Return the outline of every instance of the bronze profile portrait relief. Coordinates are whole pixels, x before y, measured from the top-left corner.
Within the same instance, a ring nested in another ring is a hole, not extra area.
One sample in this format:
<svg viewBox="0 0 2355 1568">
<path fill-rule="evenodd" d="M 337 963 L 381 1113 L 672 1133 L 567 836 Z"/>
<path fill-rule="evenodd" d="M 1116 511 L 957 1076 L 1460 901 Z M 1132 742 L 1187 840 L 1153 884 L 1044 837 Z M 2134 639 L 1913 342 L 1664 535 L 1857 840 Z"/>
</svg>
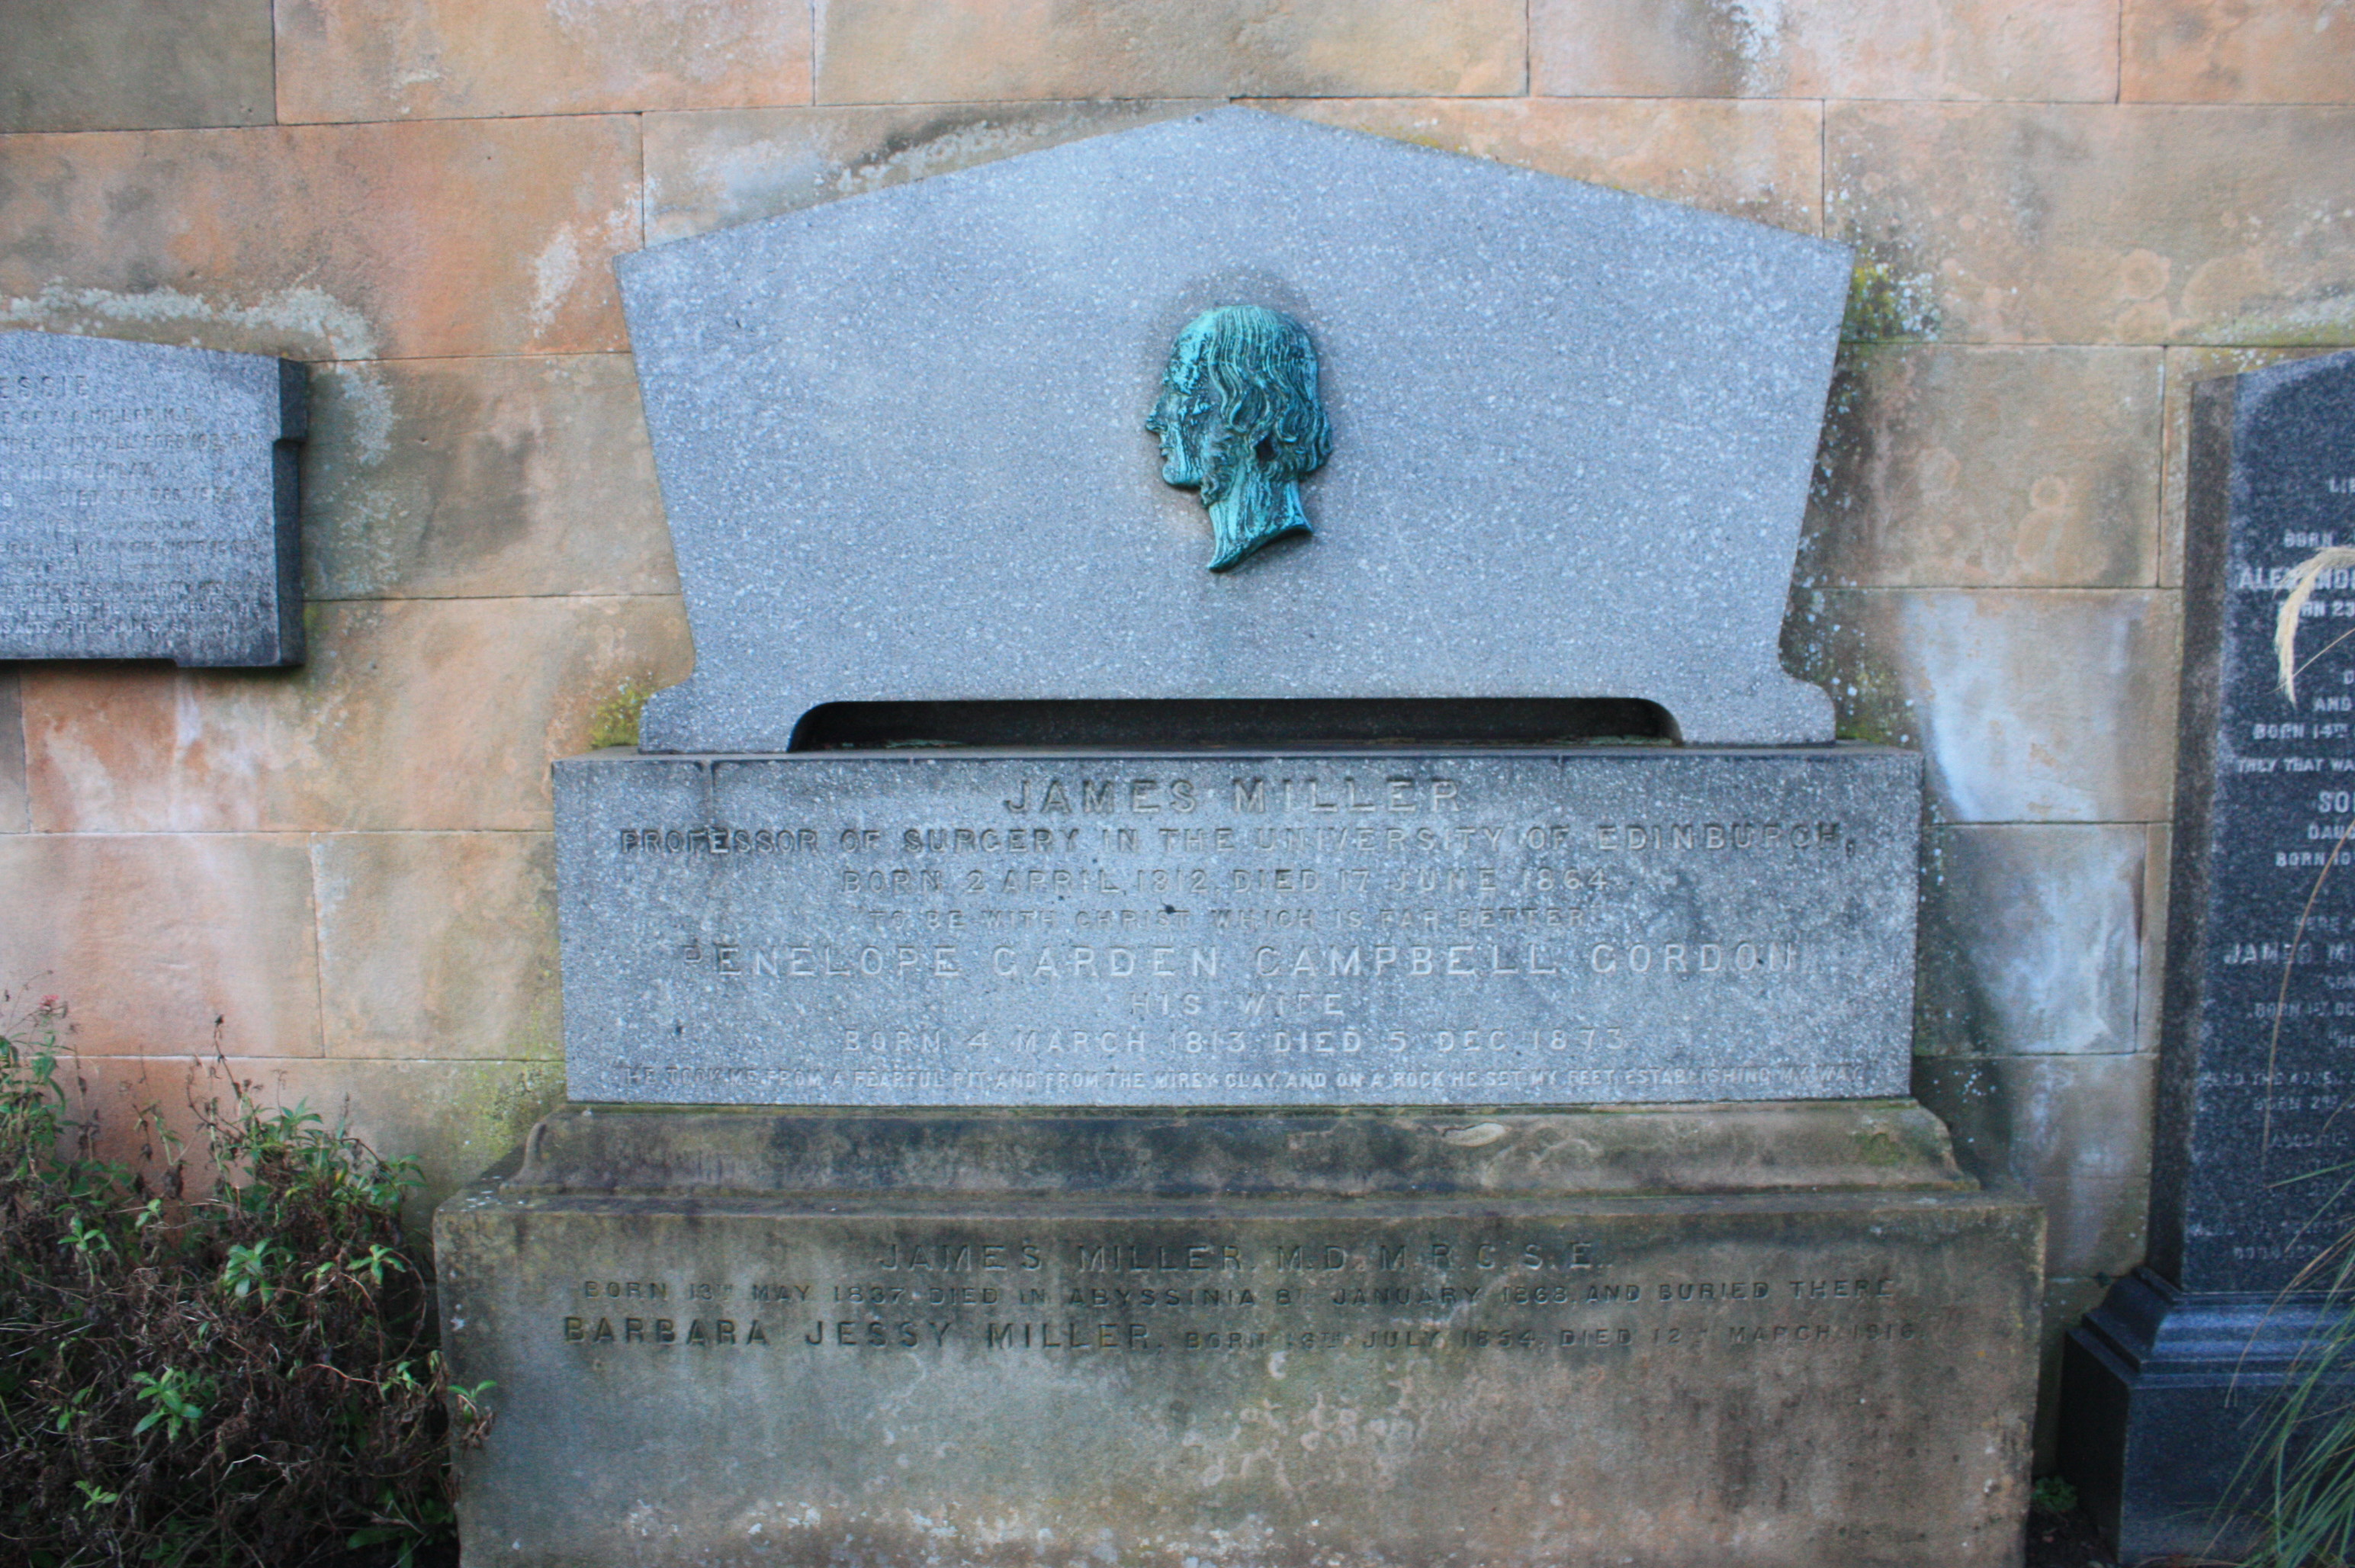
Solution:
<svg viewBox="0 0 2355 1568">
<path fill-rule="evenodd" d="M 1257 305 L 1230 305 L 1206 311 L 1179 332 L 1146 428 L 1160 440 L 1165 483 L 1197 488 L 1213 524 L 1215 551 L 1208 570 L 1224 572 L 1277 538 L 1312 531 L 1299 498 L 1296 480 L 1322 466 L 1330 453 L 1330 428 L 1318 396 L 1317 357 L 1306 329 L 1290 317 Z"/>
</svg>

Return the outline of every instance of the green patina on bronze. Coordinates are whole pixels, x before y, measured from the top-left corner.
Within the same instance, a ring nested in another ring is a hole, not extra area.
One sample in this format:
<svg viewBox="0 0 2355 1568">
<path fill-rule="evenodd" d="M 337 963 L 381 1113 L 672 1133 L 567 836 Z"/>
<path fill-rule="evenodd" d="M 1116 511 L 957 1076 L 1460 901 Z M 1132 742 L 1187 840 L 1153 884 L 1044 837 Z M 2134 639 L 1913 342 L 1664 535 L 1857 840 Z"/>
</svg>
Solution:
<svg viewBox="0 0 2355 1568">
<path fill-rule="evenodd" d="M 1279 537 L 1311 530 L 1297 493 L 1297 479 L 1321 466 L 1330 453 L 1330 429 L 1318 396 L 1316 354 L 1306 329 L 1287 315 L 1258 306 L 1232 304 L 1207 311 L 1187 325 L 1177 337 L 1158 398 L 1145 424 L 1160 440 L 1167 484 L 1199 487 L 1200 500 L 1211 516 L 1216 549 L 1209 571 L 1227 571 Z"/>
</svg>

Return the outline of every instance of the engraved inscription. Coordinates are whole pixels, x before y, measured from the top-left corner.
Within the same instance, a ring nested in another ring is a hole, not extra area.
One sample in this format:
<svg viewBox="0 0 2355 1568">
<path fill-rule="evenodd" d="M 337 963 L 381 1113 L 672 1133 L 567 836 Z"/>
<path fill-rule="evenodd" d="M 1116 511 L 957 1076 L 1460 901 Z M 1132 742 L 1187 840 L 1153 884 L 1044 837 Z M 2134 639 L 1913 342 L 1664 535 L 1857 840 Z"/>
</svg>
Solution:
<svg viewBox="0 0 2355 1568">
<path fill-rule="evenodd" d="M 2355 571 L 2334 552 L 2355 535 L 2355 500 L 2337 486 L 2336 449 L 2304 424 L 2259 437 L 2235 456 L 2249 495 L 2235 499 L 2222 574 L 2222 651 L 2211 801 L 2206 819 L 2178 830 L 2209 837 L 2205 950 L 2170 960 L 2204 970 L 2195 1025 L 2201 1038 L 2190 1085 L 2193 1122 L 2218 1143 L 2218 1157 L 2196 1159 L 2182 1226 L 2190 1271 L 2203 1283 L 2229 1280 L 2232 1288 L 2283 1289 L 2315 1253 L 2317 1237 L 2342 1226 L 2347 1197 L 2325 1173 L 2344 1163 L 2354 1134 L 2355 1074 L 2342 1064 L 2355 1034 L 2355 686 L 2347 632 L 2355 623 Z M 2274 642 L 2280 617 L 2294 604 L 2294 692 L 2284 690 Z M 2344 389 L 2312 408 L 2326 421 L 2345 430 Z"/>
<path fill-rule="evenodd" d="M 1437 1233 L 1400 1229 L 1369 1237 L 1341 1232 L 1272 1242 L 1223 1236 L 1157 1235 L 1147 1241 L 1049 1234 L 1002 1240 L 895 1237 L 878 1247 L 864 1275 L 827 1278 L 839 1256 L 815 1257 L 805 1282 L 668 1279 L 590 1282 L 591 1305 L 559 1310 L 551 1327 L 564 1344 L 654 1352 L 904 1353 L 955 1347 L 997 1355 L 1045 1352 L 1149 1357 L 1235 1352 L 1594 1353 L 1712 1349 L 1792 1354 L 1845 1353 L 1915 1339 L 1927 1332 L 1905 1282 L 1879 1269 L 1832 1277 L 1730 1276 L 1698 1259 L 1647 1255 L 1631 1267 L 1611 1242 L 1550 1233 Z"/>
<path fill-rule="evenodd" d="M 1378 1516 L 1409 1498 L 1444 1521 L 1430 1551 L 1379 1534 L 1349 1541 L 1335 1561 L 1562 1562 L 1564 1537 L 1551 1526 L 1526 1550 L 1463 1549 L 1458 1497 L 1471 1474 L 1498 1496 L 1607 1496 L 1639 1521 L 1619 1556 L 1641 1556 L 1653 1520 L 1700 1505 L 1734 1517 L 1705 1491 L 1729 1467 L 1653 1462 L 1661 1455 L 1740 1456 L 1729 1486 L 1753 1518 L 1853 1535 L 1842 1486 L 1862 1473 L 1878 1488 L 1912 1451 L 1885 1413 L 1920 1401 L 1937 1430 L 2014 1432 L 2034 1376 L 2019 1307 L 2042 1243 L 2033 1211 L 1974 1193 L 1787 1194 L 1742 1201 L 1477 1198 L 1339 1202 L 1238 1191 L 1211 1204 L 1144 1197 L 1129 1194 L 885 1205 L 755 1192 L 659 1218 L 640 1197 L 527 1198 L 530 1224 L 488 1206 L 444 1215 L 454 1364 L 469 1383 L 488 1378 L 509 1422 L 529 1413 L 570 1456 L 591 1444 L 598 1464 L 579 1467 L 604 1520 L 645 1507 L 645 1453 L 719 1452 L 748 1479 L 739 1497 L 786 1497 L 793 1511 L 833 1477 L 929 1482 L 1002 1510 L 1009 1486 L 1034 1477 L 1028 1517 L 1060 1531 L 1072 1487 L 1168 1477 L 1176 1511 L 1232 1504 L 1235 1518 L 1314 1486 L 1294 1533 L 1327 1543 L 1340 1505 Z M 1902 1477 L 1912 1498 L 2022 1486 L 2015 1445 L 1972 1442 L 1934 1450 L 1932 1469 Z M 1948 1534 L 1891 1547 L 1888 1561 L 1934 1561 Z M 1832 1561 L 1804 1542 L 1777 1561 Z M 513 1472 L 544 1474 L 544 1444 Z"/>
<path fill-rule="evenodd" d="M 1714 798 L 1696 771 L 1733 765 L 1720 758 L 1465 758 L 1406 769 L 1362 760 L 1214 759 L 1092 771 L 1001 761 L 797 758 L 664 766 L 693 789 L 666 795 L 634 789 L 629 763 L 603 764 L 615 795 L 564 820 L 569 1055 L 581 1098 L 908 1103 L 1518 1103 L 1879 1094 L 1901 1092 L 1913 805 L 1909 760 L 1886 758 L 1879 788 L 1821 789 L 1828 766 L 1786 756 L 1753 758 Z"/>
<path fill-rule="evenodd" d="M 18 333 L 0 335 L 0 657 L 174 657 L 189 664 L 278 664 L 296 656 L 280 642 L 293 632 L 280 602 L 294 591 L 281 561 L 281 529 L 293 528 L 291 470 L 272 444 L 300 432 L 284 430 L 278 366 L 249 357 Z"/>
</svg>

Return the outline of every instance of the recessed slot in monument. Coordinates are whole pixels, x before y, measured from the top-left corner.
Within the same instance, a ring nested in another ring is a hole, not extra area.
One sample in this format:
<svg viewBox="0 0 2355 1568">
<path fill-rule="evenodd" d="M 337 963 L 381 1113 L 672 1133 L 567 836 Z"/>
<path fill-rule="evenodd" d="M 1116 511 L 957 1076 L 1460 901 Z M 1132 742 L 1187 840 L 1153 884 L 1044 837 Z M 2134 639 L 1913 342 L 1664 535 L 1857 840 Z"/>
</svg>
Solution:
<svg viewBox="0 0 2355 1568">
<path fill-rule="evenodd" d="M 805 752 L 926 747 L 1188 750 L 1243 748 L 1528 747 L 1680 743 L 1677 724 L 1667 709 L 1653 702 L 1629 699 L 1178 699 L 1116 701 L 838 702 L 815 707 L 795 727 L 790 750 Z"/>
</svg>

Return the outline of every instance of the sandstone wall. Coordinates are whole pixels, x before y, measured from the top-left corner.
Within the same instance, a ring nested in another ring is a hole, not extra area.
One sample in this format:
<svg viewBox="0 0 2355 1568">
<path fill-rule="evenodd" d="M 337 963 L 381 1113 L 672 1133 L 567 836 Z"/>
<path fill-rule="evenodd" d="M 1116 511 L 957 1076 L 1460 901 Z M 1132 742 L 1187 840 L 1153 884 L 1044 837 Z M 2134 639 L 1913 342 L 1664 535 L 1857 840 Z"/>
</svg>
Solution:
<svg viewBox="0 0 2355 1568">
<path fill-rule="evenodd" d="M 2355 11 L 2321 0 L 0 0 L 0 324 L 284 354 L 315 367 L 304 508 L 313 663 L 285 675 L 69 665 L 0 667 L 0 976 L 13 1015 L 51 995 L 101 1104 L 178 1103 L 194 1056 L 352 1121 L 445 1189 L 500 1155 L 560 1089 L 547 768 L 611 720 L 618 693 L 681 678 L 692 663 L 608 262 L 615 252 L 1229 99 L 1712 208 L 1859 245 L 1864 261 L 1785 642 L 1792 668 L 1832 686 L 1846 732 L 1920 745 L 1931 774 L 1918 1085 L 1985 1172 L 2027 1183 L 2051 1206 L 2053 1333 L 2140 1256 L 2170 788 L 2186 389 L 2198 377 L 2355 342 Z"/>
</svg>

